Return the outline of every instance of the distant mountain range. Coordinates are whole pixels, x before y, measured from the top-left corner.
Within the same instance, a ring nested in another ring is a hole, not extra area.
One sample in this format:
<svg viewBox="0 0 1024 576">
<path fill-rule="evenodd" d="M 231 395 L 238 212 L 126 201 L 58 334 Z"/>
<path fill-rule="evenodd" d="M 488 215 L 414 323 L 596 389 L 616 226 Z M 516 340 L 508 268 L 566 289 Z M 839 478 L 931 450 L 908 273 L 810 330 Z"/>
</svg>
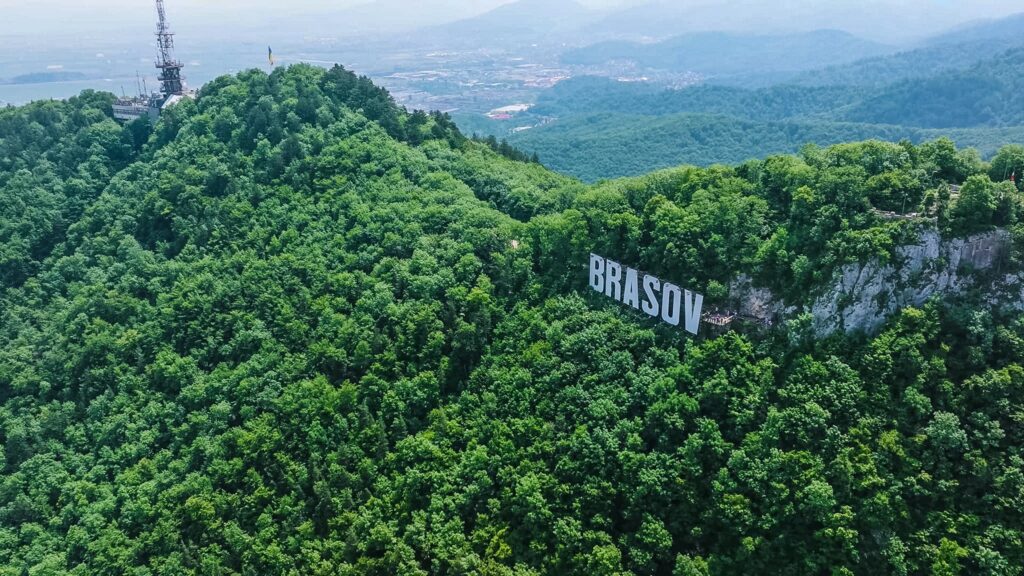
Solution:
<svg viewBox="0 0 1024 576">
<path fill-rule="evenodd" d="M 842 85 L 879 87 L 904 79 L 924 78 L 944 70 L 963 70 L 975 63 L 1010 48 L 1024 45 L 1024 12 L 1001 19 L 975 21 L 908 45 L 896 46 L 864 39 L 845 31 L 828 29 L 786 34 L 768 34 L 733 32 L 699 32 L 683 34 L 655 42 L 616 40 L 606 41 L 568 50 L 561 55 L 564 64 L 591 66 L 617 61 L 630 62 L 642 71 L 694 72 L 703 75 L 708 82 L 754 87 L 785 83 L 809 86 Z M 634 9 L 644 14 L 653 9 L 651 4 Z"/>
<path fill-rule="evenodd" d="M 813 69 L 835 64 L 851 62 L 868 57 L 896 52 L 894 47 L 863 39 L 839 30 L 818 30 L 809 32 L 785 35 L 758 35 L 724 32 L 707 32 L 686 34 L 656 43 L 641 43 L 622 41 L 610 41 L 568 51 L 561 56 L 564 63 L 575 65 L 596 65 L 615 60 L 630 60 L 641 68 L 657 69 L 682 72 L 688 71 L 717 76 L 725 76 L 755 71 L 792 71 Z"/>
<path fill-rule="evenodd" d="M 678 90 L 661 89 L 649 84 L 620 82 L 606 78 L 582 77 L 563 82 L 542 94 L 530 112 L 535 115 L 563 119 L 586 114 L 617 113 L 656 116 L 685 113 L 718 114 L 755 121 L 794 119 L 902 125 L 924 128 L 1000 127 L 1024 125 L 1024 48 L 1018 48 L 974 64 L 969 70 L 940 72 L 923 79 L 901 80 L 879 88 L 836 85 L 810 86 L 782 85 L 753 89 L 728 86 L 704 85 Z"/>
<path fill-rule="evenodd" d="M 784 9 L 761 0 L 690 0 L 686 2 L 659 0 L 617 9 L 593 10 L 574 0 L 517 0 L 509 3 L 501 0 L 375 0 L 364 4 L 306 18 L 301 23 L 306 31 L 331 32 L 340 36 L 362 33 L 386 34 L 401 31 L 408 33 L 403 43 L 443 40 L 451 44 L 486 46 L 524 40 L 582 45 L 609 40 L 663 40 L 709 30 L 773 36 L 780 40 L 790 35 L 840 26 L 851 37 L 834 39 L 838 48 L 848 41 L 852 59 L 894 51 L 886 45 L 918 40 L 963 22 L 965 16 L 1006 15 L 1008 0 L 974 0 L 968 7 L 930 0 L 834 0 L 826 4 L 816 0 L 790 0 Z M 985 23 L 962 24 L 965 30 Z M 914 30 L 918 36 L 907 36 Z"/>
<path fill-rule="evenodd" d="M 464 14 L 468 20 L 501 13 L 507 7 L 497 0 L 477 0 L 473 1 L 457 0 L 418 0 L 411 2 L 404 0 L 376 0 L 369 4 L 352 8 L 347 11 L 349 16 L 364 19 L 368 22 L 379 22 L 401 23 L 403 28 L 419 29 L 450 24 L 452 14 Z M 388 15 L 385 19 L 380 16 Z"/>
<path fill-rule="evenodd" d="M 271 19 L 265 17 L 254 27 L 262 33 L 272 34 L 281 38 L 293 37 L 298 33 L 304 36 L 323 36 L 343 38 L 371 36 L 385 36 L 394 41 L 393 35 L 400 33 L 411 34 L 423 29 L 443 25 L 457 20 L 472 18 L 501 7 L 507 0 L 371 0 L 354 6 L 330 7 L 316 7 Z"/>
<path fill-rule="evenodd" d="M 796 31 L 840 27 L 853 34 L 888 43 L 909 42 L 939 33 L 963 22 L 965 18 L 1000 17 L 1020 11 L 1020 5 L 1010 0 L 973 0 L 969 2 L 942 2 L 934 0 L 828 0 L 787 0 L 783 8 L 779 3 L 760 0 L 657 0 L 615 11 L 589 26 L 585 30 L 596 38 L 612 36 L 659 39 L 697 31 L 715 30 L 762 33 L 766 30 L 779 31 Z"/>
<path fill-rule="evenodd" d="M 347 28 L 386 31 L 418 25 L 408 42 L 445 40 L 450 43 L 474 44 L 480 47 L 520 40 L 545 41 L 582 45 L 612 40 L 657 41 L 686 38 L 692 33 L 711 30 L 761 36 L 776 42 L 799 41 L 800 34 L 823 34 L 822 29 L 841 27 L 845 35 L 827 39 L 836 52 L 848 48 L 850 56 L 843 62 L 896 51 L 891 45 L 917 41 L 960 24 L 964 30 L 952 30 L 950 34 L 962 34 L 969 30 L 983 36 L 986 22 L 963 23 L 965 17 L 1000 16 L 1012 13 L 1009 0 L 973 0 L 969 6 L 932 0 L 833 0 L 825 4 L 819 0 L 789 0 L 784 8 L 758 0 L 658 0 L 616 9 L 594 10 L 574 0 L 518 0 L 501 4 L 500 0 L 475 0 L 467 4 L 453 0 L 424 0 L 412 3 L 401 0 L 379 0 L 339 12 Z M 725 41 L 736 37 L 691 37 L 693 43 Z M 453 13 L 470 15 L 453 21 L 444 17 Z M 630 46 L 628 42 L 619 47 L 643 51 L 643 45 Z M 822 57 L 816 65 L 824 66 L 834 62 Z M 685 42 L 677 47 L 685 51 L 689 46 Z M 394 14 L 383 20 L 380 15 Z"/>
<path fill-rule="evenodd" d="M 1024 125 L 1024 48 L 1017 48 L 993 58 L 978 62 L 966 69 L 942 72 L 930 77 L 901 80 L 870 95 L 857 104 L 839 113 L 847 121 L 889 123 L 932 128 L 999 127 Z"/>
<path fill-rule="evenodd" d="M 602 12 L 589 9 L 573 0 L 520 0 L 501 6 L 477 16 L 419 30 L 413 36 L 412 40 L 442 41 L 449 45 L 471 45 L 475 47 L 492 47 L 498 45 L 513 45 L 518 42 L 560 41 L 601 16 Z"/>
<path fill-rule="evenodd" d="M 674 91 L 646 83 L 627 83 L 605 78 L 573 78 L 541 94 L 531 112 L 534 118 L 515 118 L 518 127 L 538 123 L 536 128 L 516 132 L 509 140 L 520 149 L 538 153 L 546 165 L 588 180 L 634 174 L 682 163 L 704 164 L 737 161 L 766 154 L 794 151 L 805 143 L 828 144 L 846 140 L 867 138 L 924 140 L 948 135 L 989 155 L 1003 144 L 1024 142 L 1024 36 L 1013 33 L 1024 21 L 1024 15 L 975 23 L 920 41 L 915 49 L 799 72 L 784 69 L 844 56 L 838 47 L 843 41 L 867 51 L 888 48 L 835 31 L 785 36 L 745 35 L 734 33 L 684 35 L 661 43 L 605 43 L 565 53 L 565 61 L 580 64 L 596 63 L 617 53 L 636 60 L 638 67 L 673 67 L 708 74 L 710 83 Z M 723 53 L 700 46 L 701 37 L 709 46 L 717 42 Z M 819 55 L 805 55 L 819 37 Z M 743 81 L 744 75 L 760 82 Z"/>
<path fill-rule="evenodd" d="M 928 38 L 923 44 L 931 46 L 938 46 L 978 41 L 998 41 L 1020 43 L 1024 44 L 1024 12 L 1002 18 L 979 20 L 957 26 L 945 32 Z"/>
<path fill-rule="evenodd" d="M 490 42 L 505 41 L 510 38 L 516 38 L 524 36 L 535 36 L 542 37 L 559 30 L 567 32 L 581 28 L 599 16 L 601 12 L 592 10 L 573 0 L 519 0 L 499 7 L 474 17 L 463 19 L 425 31 L 430 33 L 450 35 L 449 39 L 456 40 L 464 37 L 485 38 Z"/>
<path fill-rule="evenodd" d="M 786 78 L 775 77 L 774 81 L 805 85 L 818 85 L 883 86 L 897 81 L 925 78 L 946 70 L 967 70 L 977 63 L 1008 49 L 1024 46 L 1024 13 L 999 20 L 975 22 L 925 40 L 917 48 L 881 57 L 870 58 L 847 64 L 834 66 Z"/>
<path fill-rule="evenodd" d="M 0 79 L 0 84 L 28 84 L 41 83 L 64 82 L 84 79 L 88 77 L 84 73 L 72 71 L 50 71 L 44 72 L 19 75 L 7 80 Z"/>
<path fill-rule="evenodd" d="M 402 33 L 407 37 L 389 39 L 399 43 L 414 42 L 421 37 L 432 39 L 445 29 L 465 35 L 447 39 L 460 42 L 477 39 L 486 43 L 502 41 L 501 33 L 539 31 L 541 36 L 555 29 L 563 36 L 553 39 L 582 44 L 614 39 L 659 40 L 696 31 L 718 30 L 751 33 L 780 33 L 839 27 L 855 35 L 886 43 L 905 42 L 945 30 L 970 18 L 999 17 L 1013 12 L 1006 8 L 1016 0 L 973 0 L 969 3 L 934 0 L 787 0 L 783 10 L 777 3 L 758 0 L 658 0 L 616 8 L 593 9 L 571 0 L 371 0 L 339 6 L 330 0 L 309 0 L 294 8 L 278 2 L 268 9 L 241 12 L 225 3 L 210 2 L 200 10 L 176 10 L 172 22 L 183 28 L 221 27 L 232 13 L 239 20 L 222 32 L 232 39 L 250 36 L 253 30 L 283 39 L 310 36 L 346 38 L 369 35 L 385 36 Z M 136 7 L 132 19 L 150 18 L 150 6 Z M 15 22 L 26 17 L 24 8 L 13 7 Z M 119 14 L 102 17 L 101 21 L 110 22 Z M 81 6 L 75 11 L 90 12 Z"/>
</svg>

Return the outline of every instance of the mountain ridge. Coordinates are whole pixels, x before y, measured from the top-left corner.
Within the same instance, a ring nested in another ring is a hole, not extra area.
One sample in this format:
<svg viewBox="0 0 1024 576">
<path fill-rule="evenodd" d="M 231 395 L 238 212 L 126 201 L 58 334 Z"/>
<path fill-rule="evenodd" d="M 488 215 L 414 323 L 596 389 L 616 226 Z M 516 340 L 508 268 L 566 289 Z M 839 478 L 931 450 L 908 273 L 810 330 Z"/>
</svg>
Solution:
<svg viewBox="0 0 1024 576">
<path fill-rule="evenodd" d="M 584 23 L 596 17 L 600 12 L 585 7 L 575 0 L 515 0 L 474 17 L 418 30 L 414 35 L 421 40 L 444 39 L 449 42 L 470 45 L 475 43 L 513 45 L 519 42 L 550 40 L 552 35 L 574 33 Z"/>
<path fill-rule="evenodd" d="M 746 72 L 752 69 L 772 71 L 807 70 L 833 64 L 853 61 L 869 56 L 890 53 L 893 48 L 874 42 L 861 39 L 849 33 L 837 30 L 821 29 L 807 32 L 788 34 L 751 34 L 731 32 L 698 32 L 677 36 L 655 43 L 607 42 L 567 51 L 562 56 L 563 63 L 579 65 L 593 65 L 617 59 L 633 60 L 641 69 L 648 68 L 707 74 L 712 77 Z"/>
</svg>

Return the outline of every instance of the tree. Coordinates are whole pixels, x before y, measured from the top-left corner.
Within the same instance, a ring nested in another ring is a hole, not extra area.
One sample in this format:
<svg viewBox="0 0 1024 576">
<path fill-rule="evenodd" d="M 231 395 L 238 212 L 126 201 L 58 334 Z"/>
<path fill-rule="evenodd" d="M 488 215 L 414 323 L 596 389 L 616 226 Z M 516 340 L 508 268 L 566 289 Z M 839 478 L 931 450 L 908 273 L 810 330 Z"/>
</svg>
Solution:
<svg viewBox="0 0 1024 576">
<path fill-rule="evenodd" d="M 1014 177 L 1018 191 L 1024 191 L 1024 146 L 1016 145 L 1009 145 L 1001 148 L 991 162 L 989 172 L 990 179 L 994 182 L 1002 182 L 1007 180 L 1012 176 Z"/>
<path fill-rule="evenodd" d="M 966 235 L 991 229 L 998 204 L 998 199 L 994 185 L 985 176 L 971 176 L 961 188 L 959 197 L 952 208 L 950 227 L 954 234 Z"/>
</svg>

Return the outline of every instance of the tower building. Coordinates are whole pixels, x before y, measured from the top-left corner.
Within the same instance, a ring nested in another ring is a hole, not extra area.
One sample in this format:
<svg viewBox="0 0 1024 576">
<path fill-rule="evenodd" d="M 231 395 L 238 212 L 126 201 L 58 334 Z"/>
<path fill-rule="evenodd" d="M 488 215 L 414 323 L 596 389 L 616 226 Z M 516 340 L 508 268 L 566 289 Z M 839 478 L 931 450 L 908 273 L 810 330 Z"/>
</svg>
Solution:
<svg viewBox="0 0 1024 576">
<path fill-rule="evenodd" d="M 113 105 L 114 118 L 125 121 L 132 121 L 146 116 L 155 123 L 163 109 L 176 103 L 188 95 L 182 70 L 184 65 L 174 57 L 174 34 L 170 30 L 167 20 L 164 0 L 155 0 L 158 18 L 156 35 L 158 51 L 155 67 L 159 70 L 160 91 L 152 94 L 140 94 L 134 97 L 118 99 Z"/>
<path fill-rule="evenodd" d="M 161 92 L 165 98 L 175 95 L 183 96 L 185 87 L 182 74 L 183 64 L 175 59 L 173 54 L 174 48 L 174 34 L 170 31 L 165 14 L 164 0 L 156 0 L 158 16 L 157 33 L 158 56 L 156 66 L 160 71 Z"/>
</svg>

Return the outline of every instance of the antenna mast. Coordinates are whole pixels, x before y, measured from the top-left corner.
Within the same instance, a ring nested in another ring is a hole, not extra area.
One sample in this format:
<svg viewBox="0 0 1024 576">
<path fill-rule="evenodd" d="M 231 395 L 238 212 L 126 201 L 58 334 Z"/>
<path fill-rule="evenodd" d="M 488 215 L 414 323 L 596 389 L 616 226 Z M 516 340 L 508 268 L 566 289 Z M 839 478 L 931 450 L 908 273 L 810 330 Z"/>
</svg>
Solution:
<svg viewBox="0 0 1024 576">
<path fill-rule="evenodd" d="M 184 65 L 173 57 L 174 39 L 174 34 L 170 32 L 165 13 L 164 0 L 156 0 L 156 4 L 158 16 L 157 32 L 156 32 L 158 47 L 158 59 L 155 66 L 160 70 L 161 93 L 166 97 L 174 95 L 182 95 L 184 91 L 184 82 L 181 72 Z"/>
</svg>

